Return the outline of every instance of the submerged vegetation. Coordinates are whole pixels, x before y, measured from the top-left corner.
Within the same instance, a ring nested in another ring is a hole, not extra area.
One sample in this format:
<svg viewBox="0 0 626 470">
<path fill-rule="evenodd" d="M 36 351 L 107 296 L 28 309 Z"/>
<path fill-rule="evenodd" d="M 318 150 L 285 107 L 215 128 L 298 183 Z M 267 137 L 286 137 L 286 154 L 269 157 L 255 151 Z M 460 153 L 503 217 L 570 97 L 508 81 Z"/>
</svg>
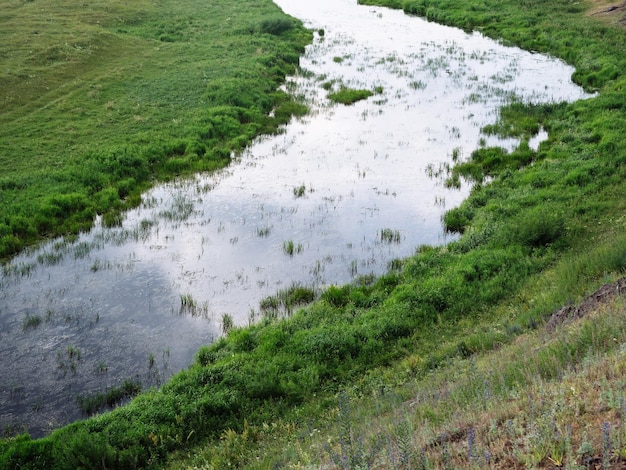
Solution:
<svg viewBox="0 0 626 470">
<path fill-rule="evenodd" d="M 626 269 L 626 121 L 625 32 L 599 15 L 586 16 L 585 3 L 493 0 L 409 0 L 391 5 L 434 20 L 486 33 L 525 47 L 561 57 L 578 67 L 574 79 L 599 96 L 577 103 L 538 105 L 515 103 L 503 110 L 498 123 L 484 132 L 519 137 L 522 142 L 513 152 L 484 147 L 451 169 L 454 177 L 470 179 L 474 185 L 468 200 L 444 216 L 447 229 L 461 236 L 443 247 L 420 247 L 411 258 L 394 263 L 393 270 L 377 279 L 360 278 L 352 285 L 329 287 L 318 295 L 298 285 L 262 302 L 267 311 L 290 305 L 299 309 L 287 315 L 266 315 L 257 323 L 241 329 L 228 324 L 228 335 L 198 351 L 195 363 L 157 390 L 145 391 L 123 407 L 65 427 L 38 441 L 24 435 L 0 441 L 0 468 L 258 468 L 513 468 L 526 467 L 609 468 L 625 462 L 626 440 L 623 354 L 626 350 L 626 332 L 623 276 Z M 527 141 L 543 127 L 550 136 L 535 152 Z M 395 231 L 383 228 L 380 241 L 397 242 L 402 237 Z M 195 304 L 190 297 L 181 295 L 181 310 Z M 173 38 L 181 37 L 167 27 L 158 34 Z M 298 247 L 288 240 L 286 254 Z"/>
<path fill-rule="evenodd" d="M 119 223 L 119 212 L 139 203 L 141 192 L 156 179 L 164 180 L 182 173 L 215 169 L 228 164 L 232 152 L 240 151 L 257 134 L 273 132 L 293 114 L 302 114 L 307 109 L 278 89 L 286 74 L 294 73 L 304 46 L 312 37 L 298 21 L 284 15 L 270 0 L 255 1 L 254 8 L 227 0 L 216 0 L 209 4 L 196 0 L 153 2 L 142 0 L 127 2 L 98 0 L 85 4 L 59 0 L 46 2 L 4 1 L 0 7 L 0 35 L 3 45 L 0 79 L 0 164 L 2 171 L 0 178 L 0 259 L 46 236 L 75 233 L 91 226 L 97 213 L 108 226 Z M 52 258 L 40 262 L 54 263 Z"/>
</svg>

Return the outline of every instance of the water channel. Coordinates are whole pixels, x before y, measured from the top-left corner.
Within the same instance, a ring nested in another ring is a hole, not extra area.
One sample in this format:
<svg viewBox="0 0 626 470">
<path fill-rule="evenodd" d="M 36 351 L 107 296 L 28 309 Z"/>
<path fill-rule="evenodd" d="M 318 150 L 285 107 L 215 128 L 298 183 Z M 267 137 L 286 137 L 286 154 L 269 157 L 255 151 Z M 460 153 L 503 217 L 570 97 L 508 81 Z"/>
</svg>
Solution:
<svg viewBox="0 0 626 470">
<path fill-rule="evenodd" d="M 0 430 L 28 430 L 35 437 L 81 417 L 77 397 L 107 390 L 130 378 L 142 382 L 145 387 L 156 386 L 190 363 L 198 346 L 209 343 L 221 334 L 223 313 L 230 315 L 236 325 L 245 325 L 257 316 L 260 300 L 294 284 L 320 289 L 327 285 L 349 282 L 357 276 L 383 273 L 393 259 L 412 255 L 418 245 L 446 243 L 440 216 L 464 198 L 468 188 L 448 189 L 435 174 L 452 161 L 452 154 L 465 158 L 480 145 L 496 143 L 480 135 L 481 126 L 496 121 L 498 107 L 512 99 L 534 102 L 573 101 L 587 96 L 569 80 L 573 70 L 558 60 L 502 46 L 479 35 L 441 26 L 388 9 L 358 6 L 351 0 L 277 0 L 279 6 L 317 32 L 301 63 L 303 72 L 287 80 L 286 89 L 309 103 L 311 114 L 288 125 L 279 136 L 260 138 L 224 171 L 159 185 L 144 195 L 141 206 L 127 213 L 121 227 L 104 228 L 97 219 L 91 231 L 70 242 L 58 239 L 18 256 L 4 267 L 0 280 Z M 343 86 L 383 91 L 350 107 L 329 103 L 326 88 Z M 192 303 L 197 315 L 182 307 Z M 516 142 L 496 142 L 510 148 Z"/>
</svg>

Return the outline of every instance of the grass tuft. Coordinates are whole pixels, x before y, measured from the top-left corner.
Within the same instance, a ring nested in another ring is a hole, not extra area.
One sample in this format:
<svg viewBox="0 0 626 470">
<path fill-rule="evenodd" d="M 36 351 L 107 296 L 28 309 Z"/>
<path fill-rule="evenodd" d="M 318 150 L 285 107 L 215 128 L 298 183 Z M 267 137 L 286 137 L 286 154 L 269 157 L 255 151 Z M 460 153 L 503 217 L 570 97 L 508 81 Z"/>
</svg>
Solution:
<svg viewBox="0 0 626 470">
<path fill-rule="evenodd" d="M 368 98 L 374 94 L 372 91 L 363 89 L 353 89 L 343 86 L 342 85 L 338 91 L 329 93 L 328 96 L 329 99 L 334 102 L 346 105 L 350 105 L 354 103 Z"/>
</svg>

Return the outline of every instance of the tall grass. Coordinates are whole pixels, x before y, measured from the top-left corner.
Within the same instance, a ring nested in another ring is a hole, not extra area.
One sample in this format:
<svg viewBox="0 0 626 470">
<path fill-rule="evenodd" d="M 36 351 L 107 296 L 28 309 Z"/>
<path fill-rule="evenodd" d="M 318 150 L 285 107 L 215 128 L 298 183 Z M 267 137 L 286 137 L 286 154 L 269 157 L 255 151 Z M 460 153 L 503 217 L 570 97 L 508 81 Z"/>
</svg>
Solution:
<svg viewBox="0 0 626 470">
<path fill-rule="evenodd" d="M 141 385 L 135 381 L 127 379 L 121 385 L 110 388 L 103 392 L 99 392 L 87 395 L 80 395 L 77 399 L 81 409 L 85 415 L 91 415 L 101 411 L 107 407 L 112 408 L 137 395 L 141 390 Z"/>
</svg>

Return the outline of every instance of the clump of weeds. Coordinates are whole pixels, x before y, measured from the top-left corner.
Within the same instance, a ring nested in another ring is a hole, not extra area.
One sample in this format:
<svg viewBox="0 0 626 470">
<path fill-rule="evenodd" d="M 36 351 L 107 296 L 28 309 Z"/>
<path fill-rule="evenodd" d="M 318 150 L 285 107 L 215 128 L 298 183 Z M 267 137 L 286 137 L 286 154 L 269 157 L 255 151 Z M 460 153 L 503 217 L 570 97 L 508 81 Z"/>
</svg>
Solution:
<svg viewBox="0 0 626 470">
<path fill-rule="evenodd" d="M 30 330 L 35 329 L 42 323 L 42 319 L 41 316 L 37 315 L 32 315 L 28 314 L 24 319 L 22 323 L 22 327 L 23 331 L 26 331 Z"/>
<path fill-rule="evenodd" d="M 289 256 L 293 256 L 294 254 L 298 254 L 302 252 L 304 248 L 302 244 L 298 243 L 299 244 L 295 244 L 293 240 L 288 240 L 283 242 L 283 252 Z"/>
<path fill-rule="evenodd" d="M 295 198 L 300 198 L 304 196 L 306 192 L 306 188 L 304 184 L 301 185 L 293 188 L 293 193 Z"/>
<path fill-rule="evenodd" d="M 109 388 L 103 392 L 97 392 L 90 395 L 81 395 L 76 398 L 82 412 L 86 415 L 92 415 L 107 407 L 112 408 L 132 398 L 140 393 L 142 388 L 140 383 L 130 379 L 126 379 L 123 383 L 118 386 Z"/>
<path fill-rule="evenodd" d="M 402 238 L 399 230 L 394 230 L 387 228 L 385 228 L 380 230 L 380 238 L 381 242 L 389 244 L 394 243 L 399 244 Z"/>
<path fill-rule="evenodd" d="M 180 294 L 180 303 L 179 314 L 184 315 L 188 314 L 194 317 L 208 318 L 209 314 L 209 309 L 208 302 L 204 302 L 200 303 L 190 294 Z"/>
</svg>

